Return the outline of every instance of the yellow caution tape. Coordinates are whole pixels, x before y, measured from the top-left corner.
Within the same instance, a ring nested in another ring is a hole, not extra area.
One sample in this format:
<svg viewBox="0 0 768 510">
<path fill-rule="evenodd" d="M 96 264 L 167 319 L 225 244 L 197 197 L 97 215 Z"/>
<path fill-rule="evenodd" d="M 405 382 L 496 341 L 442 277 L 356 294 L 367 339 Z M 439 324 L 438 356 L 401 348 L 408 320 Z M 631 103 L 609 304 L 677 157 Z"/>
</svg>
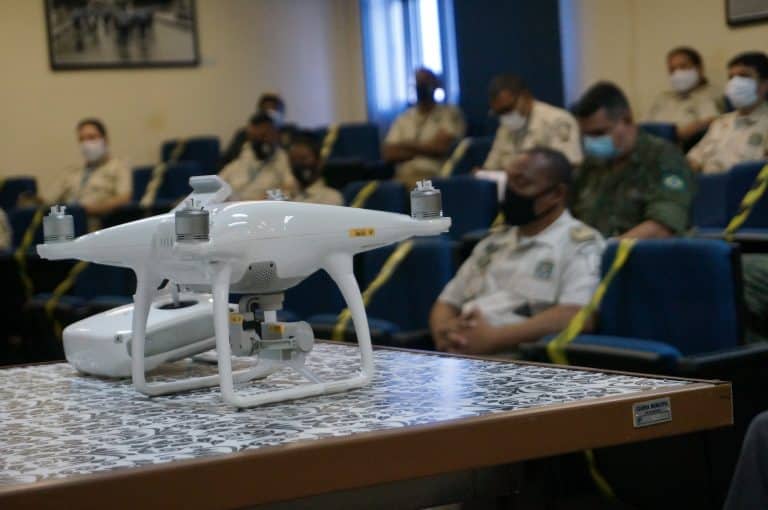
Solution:
<svg viewBox="0 0 768 510">
<path fill-rule="evenodd" d="M 444 177 L 448 177 L 453 174 L 456 166 L 462 157 L 464 156 L 471 144 L 473 139 L 470 137 L 466 137 L 456 146 L 448 160 L 442 165 L 440 172 L 440 176 Z"/>
<path fill-rule="evenodd" d="M 177 162 L 186 148 L 187 143 L 187 139 L 179 139 L 173 149 L 167 162 L 161 162 L 152 169 L 150 180 L 144 193 L 139 203 L 141 207 L 147 208 L 151 207 L 155 200 L 159 189 L 163 182 L 169 164 L 173 164 Z"/>
<path fill-rule="evenodd" d="M 321 146 L 320 157 L 320 161 L 321 167 L 327 160 L 331 154 L 338 137 L 339 131 L 339 126 L 334 124 L 334 125 L 329 126 L 328 130 L 324 138 Z"/>
<path fill-rule="evenodd" d="M 744 196 L 736 214 L 730 221 L 725 230 L 725 238 L 730 241 L 735 233 L 743 224 L 747 220 L 755 205 L 764 194 L 768 185 L 768 163 L 759 172 L 749 191 Z"/>
<path fill-rule="evenodd" d="M 62 326 L 55 318 L 53 313 L 61 298 L 64 295 L 72 288 L 76 281 L 79 274 L 88 267 L 89 262 L 83 261 L 78 261 L 70 270 L 64 280 L 58 284 L 52 293 L 52 295 L 46 302 L 44 306 L 45 313 L 49 318 L 54 327 L 54 331 L 57 337 L 61 338 L 62 332 Z"/>
<path fill-rule="evenodd" d="M 360 208 L 364 206 L 366 202 L 373 193 L 379 188 L 380 182 L 378 181 L 371 181 L 362 187 L 350 203 L 349 207 Z"/>
<path fill-rule="evenodd" d="M 365 290 L 362 295 L 364 306 L 368 306 L 373 296 L 378 290 L 382 286 L 391 278 L 395 271 L 413 248 L 413 240 L 408 240 L 400 244 L 387 259 L 382 266 L 378 274 Z M 351 318 L 351 313 L 349 308 L 345 308 L 339 315 L 332 334 L 332 339 L 338 341 L 343 341 L 346 328 Z"/>
<path fill-rule="evenodd" d="M 33 282 L 28 273 L 26 258 L 27 251 L 33 242 L 35 237 L 36 232 L 42 222 L 47 207 L 41 206 L 35 212 L 30 223 L 23 236 L 20 244 L 14 253 L 14 257 L 17 263 L 20 278 L 23 285 L 27 298 L 30 298 L 34 292 L 34 287 Z"/>
<path fill-rule="evenodd" d="M 564 350 L 582 331 L 586 322 L 598 308 L 610 284 L 620 269 L 624 266 L 635 243 L 636 239 L 624 239 L 620 242 L 612 264 L 608 272 L 599 283 L 588 304 L 581 308 L 571 320 L 565 329 L 547 344 L 547 354 L 554 363 L 563 364 L 569 364 Z"/>
</svg>

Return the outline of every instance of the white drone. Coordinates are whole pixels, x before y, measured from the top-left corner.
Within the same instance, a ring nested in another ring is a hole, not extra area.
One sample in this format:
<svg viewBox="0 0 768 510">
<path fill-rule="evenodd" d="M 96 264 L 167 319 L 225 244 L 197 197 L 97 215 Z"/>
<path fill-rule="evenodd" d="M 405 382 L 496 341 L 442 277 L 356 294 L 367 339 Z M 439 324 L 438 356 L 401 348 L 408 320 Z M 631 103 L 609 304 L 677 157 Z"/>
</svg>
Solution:
<svg viewBox="0 0 768 510">
<path fill-rule="evenodd" d="M 218 385 L 225 401 L 239 408 L 348 390 L 366 385 L 374 374 L 372 347 L 365 309 L 353 271 L 352 256 L 415 236 L 435 235 L 449 230 L 451 219 L 442 217 L 440 194 L 425 180 L 412 193 L 412 216 L 371 210 L 273 200 L 225 203 L 232 189 L 217 176 L 202 176 L 189 179 L 193 192 L 171 212 L 101 230 L 73 239 L 72 218 L 58 205 L 44 219 L 45 244 L 38 245 L 39 256 L 49 259 L 79 259 L 96 263 L 131 268 L 138 277 L 134 303 L 102 313 L 69 326 L 64 333 L 66 359 L 82 372 L 108 376 L 132 376 L 134 388 L 147 395 L 154 396 Z M 324 269 L 338 286 L 350 310 L 360 352 L 360 373 L 345 379 L 324 382 L 303 365 L 314 344 L 314 333 L 307 322 L 279 323 L 275 314 L 282 306 L 283 292 L 320 269 Z M 214 347 L 217 351 L 218 375 L 148 383 L 144 373 L 163 363 L 202 353 Z M 254 393 L 236 389 L 234 384 L 265 377 L 283 367 L 293 368 L 311 382 L 282 390 Z M 246 369 L 232 371 L 232 355 L 258 357 Z M 169 280 L 171 290 L 182 289 L 182 293 L 157 295 L 164 280 Z M 243 294 L 236 311 L 228 304 L 230 292 Z"/>
</svg>

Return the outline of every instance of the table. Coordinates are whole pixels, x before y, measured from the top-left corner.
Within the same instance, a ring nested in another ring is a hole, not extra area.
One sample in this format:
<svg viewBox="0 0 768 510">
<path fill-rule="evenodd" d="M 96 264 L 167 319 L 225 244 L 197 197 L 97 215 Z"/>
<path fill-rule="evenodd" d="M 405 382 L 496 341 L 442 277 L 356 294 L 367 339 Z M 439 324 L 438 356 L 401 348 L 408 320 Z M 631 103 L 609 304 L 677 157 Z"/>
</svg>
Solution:
<svg viewBox="0 0 768 510">
<path fill-rule="evenodd" d="M 375 349 L 377 374 L 371 386 L 350 392 L 238 411 L 222 403 L 216 389 L 149 399 L 133 390 L 129 383 L 83 376 L 64 363 L 7 368 L 0 372 L 0 508 L 67 506 L 88 508 L 117 507 L 148 508 L 235 508 L 549 456 L 569 452 L 729 426 L 732 419 L 731 391 L 728 383 L 637 376 L 629 374 L 390 349 Z M 315 372 L 331 380 L 355 369 L 357 348 L 344 344 L 318 343 L 307 362 Z M 669 398 L 671 421 L 635 428 L 632 405 Z M 212 372 L 215 367 L 184 361 L 166 367 L 160 376 Z M 297 382 L 297 377 L 286 371 L 254 384 L 254 391 L 260 386 L 281 387 Z"/>
</svg>

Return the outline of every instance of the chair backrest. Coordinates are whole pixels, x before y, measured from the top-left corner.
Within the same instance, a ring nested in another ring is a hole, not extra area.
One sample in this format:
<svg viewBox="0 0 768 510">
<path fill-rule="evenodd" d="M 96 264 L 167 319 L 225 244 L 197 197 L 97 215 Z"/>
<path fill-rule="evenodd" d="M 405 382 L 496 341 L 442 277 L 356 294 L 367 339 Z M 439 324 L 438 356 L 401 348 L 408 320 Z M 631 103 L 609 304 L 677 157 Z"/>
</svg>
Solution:
<svg viewBox="0 0 768 510">
<path fill-rule="evenodd" d="M 184 149 L 177 161 L 195 161 L 200 165 L 203 174 L 213 174 L 217 172 L 217 167 L 220 156 L 220 142 L 218 137 L 214 136 L 201 136 L 187 138 Z M 175 139 L 166 141 L 162 144 L 161 151 L 161 161 L 168 161 L 178 141 L 179 140 Z"/>
<path fill-rule="evenodd" d="M 363 208 L 405 214 L 408 209 L 406 197 L 407 195 L 405 188 L 401 183 L 393 181 L 379 181 L 376 190 L 366 199 L 362 206 Z M 343 189 L 343 193 L 345 205 L 349 206 L 354 200 L 362 189 L 372 181 L 358 181 L 347 184 Z"/>
<path fill-rule="evenodd" d="M 174 201 L 182 198 L 189 194 L 192 190 L 189 184 L 189 178 L 193 176 L 203 175 L 203 170 L 199 163 L 195 161 L 181 161 L 181 162 L 169 164 L 165 172 L 162 183 L 157 192 L 156 200 L 165 201 Z M 133 173 L 133 178 L 132 201 L 136 203 L 140 201 L 144 194 L 151 177 L 153 166 L 142 166 L 134 168 Z"/>
<path fill-rule="evenodd" d="M 369 317 L 386 320 L 398 325 L 402 331 L 411 331 L 427 328 L 430 309 L 444 287 L 454 274 L 453 252 L 455 243 L 440 237 L 416 239 L 411 252 L 401 262 L 388 281 L 377 290 L 367 308 Z M 378 275 L 383 264 L 397 247 L 395 244 L 362 254 L 362 277 L 361 286 L 364 290 Z"/>
<path fill-rule="evenodd" d="M 326 314 L 337 314 L 343 309 L 345 305 L 341 294 L 337 286 L 325 271 L 317 271 L 296 286 L 289 289 L 285 292 L 284 309 L 294 313 L 302 319 L 306 319 L 313 315 Z"/>
<path fill-rule="evenodd" d="M 697 178 L 697 191 L 691 204 L 692 209 L 691 213 L 692 223 L 693 227 L 715 227 L 724 228 L 729 219 L 726 210 L 726 198 L 729 174 L 725 173 L 720 173 L 716 174 L 700 174 Z"/>
<path fill-rule="evenodd" d="M 29 192 L 34 195 L 37 190 L 36 180 L 32 177 L 10 177 L 5 179 L 0 188 L 0 207 L 7 212 L 15 208 L 19 196 L 24 192 Z"/>
<path fill-rule="evenodd" d="M 638 241 L 626 263 L 607 290 L 599 311 L 599 333 L 611 335 L 661 341 L 673 345 L 685 355 L 709 352 L 736 346 L 742 341 L 741 302 L 741 279 L 738 248 L 723 241 L 692 239 Z M 611 243 L 606 249 L 602 262 L 602 273 L 606 273 L 616 255 L 617 243 Z"/>
<path fill-rule="evenodd" d="M 494 138 L 493 136 L 485 136 L 481 137 L 475 137 L 471 138 L 470 144 L 466 151 L 456 163 L 451 174 L 453 176 L 463 175 L 471 172 L 474 168 L 481 167 L 485 161 L 492 146 Z"/>
<path fill-rule="evenodd" d="M 750 162 L 741 163 L 733 167 L 728 174 L 727 188 L 726 193 L 726 211 L 727 221 L 731 219 L 737 213 L 742 200 L 751 187 L 760 171 L 768 161 L 754 161 Z M 741 228 L 768 228 L 768 194 L 766 194 L 756 203 L 749 216 Z"/>
<path fill-rule="evenodd" d="M 677 137 L 676 126 L 670 123 L 650 122 L 639 123 L 639 126 L 643 131 L 666 140 L 673 143 L 677 143 Z"/>
<path fill-rule="evenodd" d="M 380 160 L 380 146 L 379 129 L 377 125 L 372 123 L 352 123 L 350 124 L 341 124 L 339 127 L 338 135 L 329 158 L 358 159 L 364 162 L 375 161 Z"/>
<path fill-rule="evenodd" d="M 132 270 L 125 268 L 91 263 L 79 275 L 72 289 L 71 294 L 75 296 L 87 299 L 92 299 L 96 297 L 111 296 L 131 296 L 134 290 L 131 285 L 132 279 Z"/>
<path fill-rule="evenodd" d="M 441 191 L 442 195 L 443 214 L 452 218 L 452 224 L 449 234 L 452 239 L 458 240 L 468 232 L 490 227 L 498 213 L 498 195 L 496 182 L 478 179 L 471 176 L 466 175 L 449 178 L 433 179 L 433 185 Z"/>
<path fill-rule="evenodd" d="M 22 241 L 23 237 L 31 224 L 37 210 L 37 207 L 24 207 L 10 211 L 8 215 L 10 224 L 12 231 L 12 239 L 14 248 L 18 247 Z M 87 233 L 87 219 L 85 211 L 82 207 L 75 205 L 67 205 L 67 213 L 73 216 L 76 237 Z M 35 246 L 43 242 L 43 236 L 42 221 L 35 231 L 33 243 L 29 247 L 29 251 L 35 252 Z"/>
</svg>

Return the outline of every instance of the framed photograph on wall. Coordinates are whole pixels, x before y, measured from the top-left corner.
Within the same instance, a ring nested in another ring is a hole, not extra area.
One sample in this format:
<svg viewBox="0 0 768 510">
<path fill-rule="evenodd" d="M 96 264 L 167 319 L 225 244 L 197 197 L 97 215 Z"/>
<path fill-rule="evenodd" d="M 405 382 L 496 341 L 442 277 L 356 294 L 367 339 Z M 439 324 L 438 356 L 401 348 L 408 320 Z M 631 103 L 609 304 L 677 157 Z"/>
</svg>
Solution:
<svg viewBox="0 0 768 510">
<path fill-rule="evenodd" d="M 50 63 L 53 70 L 198 66 L 199 54 L 195 0 L 44 0 Z"/>
<path fill-rule="evenodd" d="M 725 0 L 727 21 L 729 25 L 738 25 L 763 21 L 768 21 L 768 1 L 764 0 Z"/>
</svg>

